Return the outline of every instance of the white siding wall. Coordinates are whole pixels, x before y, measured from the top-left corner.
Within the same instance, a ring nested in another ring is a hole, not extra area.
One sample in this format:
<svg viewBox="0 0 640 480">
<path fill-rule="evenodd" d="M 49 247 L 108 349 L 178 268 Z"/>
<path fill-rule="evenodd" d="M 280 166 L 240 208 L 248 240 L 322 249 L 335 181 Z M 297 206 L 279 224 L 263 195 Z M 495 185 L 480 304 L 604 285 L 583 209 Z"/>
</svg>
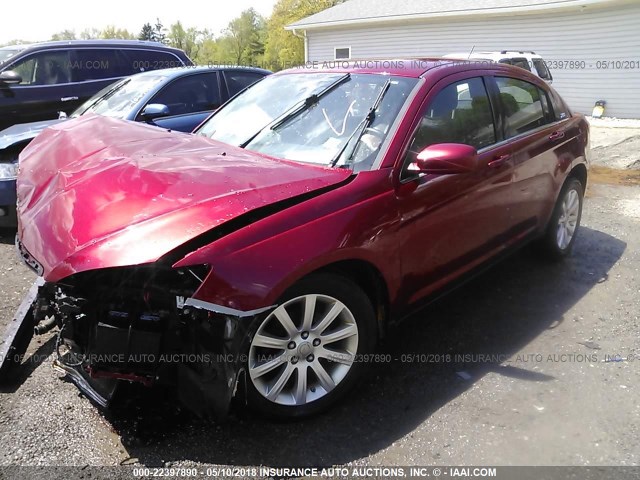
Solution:
<svg viewBox="0 0 640 480">
<path fill-rule="evenodd" d="M 387 25 L 373 25 L 362 28 L 346 27 L 330 30 L 311 30 L 307 32 L 309 44 L 309 61 L 334 60 L 334 47 L 351 47 L 352 59 L 359 59 L 437 56 L 449 53 L 468 51 L 475 45 L 475 51 L 509 49 L 532 50 L 541 55 L 548 61 L 585 60 L 586 69 L 552 69 L 555 87 L 576 112 L 590 113 L 596 100 L 607 100 L 606 115 L 624 118 L 640 118 L 640 5 L 640 0 L 636 4 L 612 6 L 608 9 L 590 9 L 540 14 L 466 20 L 462 18 Z M 629 60 L 635 62 L 635 69 L 597 69 L 596 62 L 605 60 Z"/>
</svg>

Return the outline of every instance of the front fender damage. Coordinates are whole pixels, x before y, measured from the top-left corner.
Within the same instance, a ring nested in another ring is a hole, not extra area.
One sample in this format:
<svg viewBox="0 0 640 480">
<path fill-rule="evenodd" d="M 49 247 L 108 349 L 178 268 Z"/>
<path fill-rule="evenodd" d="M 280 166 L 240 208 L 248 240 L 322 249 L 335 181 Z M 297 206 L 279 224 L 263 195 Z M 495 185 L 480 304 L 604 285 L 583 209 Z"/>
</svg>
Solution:
<svg viewBox="0 0 640 480">
<path fill-rule="evenodd" d="M 67 375 L 88 398 L 101 407 L 108 408 L 119 395 L 118 387 L 125 381 L 151 388 L 163 389 L 179 402 L 202 418 L 221 420 L 226 417 L 242 377 L 251 334 L 270 309 L 251 312 L 242 312 L 191 298 L 206 273 L 194 267 L 177 270 L 156 265 L 83 272 L 56 283 L 44 283 L 37 287 L 37 294 L 24 301 L 30 304 L 22 311 L 22 321 L 31 330 L 44 331 L 57 327 L 56 356 L 54 367 Z"/>
</svg>

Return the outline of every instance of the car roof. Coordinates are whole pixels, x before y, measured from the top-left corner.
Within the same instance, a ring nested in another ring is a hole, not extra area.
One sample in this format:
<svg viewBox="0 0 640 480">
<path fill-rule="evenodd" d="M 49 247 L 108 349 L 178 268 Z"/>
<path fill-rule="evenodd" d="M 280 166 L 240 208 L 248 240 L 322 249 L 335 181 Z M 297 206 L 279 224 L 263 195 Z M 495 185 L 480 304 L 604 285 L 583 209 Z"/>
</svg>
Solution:
<svg viewBox="0 0 640 480">
<path fill-rule="evenodd" d="M 252 67 L 217 65 L 213 65 L 209 66 L 198 66 L 176 67 L 164 69 L 150 70 L 132 75 L 137 77 L 142 76 L 163 76 L 169 79 L 171 79 L 194 73 L 199 73 L 209 71 L 230 70 L 252 72 L 267 75 L 271 74 L 273 72 L 260 68 Z"/>
<path fill-rule="evenodd" d="M 23 44 L 8 46 L 3 48 L 13 48 L 22 50 L 31 49 L 42 49 L 66 47 L 146 47 L 165 50 L 178 50 L 159 42 L 140 40 L 106 39 L 95 39 L 93 40 L 73 40 L 51 41 L 42 42 L 27 44 Z"/>
<path fill-rule="evenodd" d="M 476 51 L 471 53 L 467 52 L 454 53 L 445 55 L 445 58 L 476 59 L 494 59 L 517 58 L 541 58 L 541 56 L 531 51 Z"/>
<path fill-rule="evenodd" d="M 451 63 L 451 60 L 439 58 L 401 58 L 399 59 L 379 59 L 323 61 L 311 62 L 276 73 L 275 75 L 288 74 L 322 72 L 348 73 L 361 74 L 383 74 L 415 78 L 419 78 L 424 75 L 427 71 L 446 63 Z"/>
<path fill-rule="evenodd" d="M 321 72 L 325 72 L 361 74 L 379 74 L 415 78 L 422 78 L 431 72 L 440 71 L 445 68 L 453 71 L 451 73 L 475 70 L 497 70 L 512 74 L 520 74 L 527 71 L 521 68 L 505 64 L 493 63 L 489 65 L 479 59 L 472 58 L 468 60 L 464 59 L 444 58 L 412 58 L 408 59 L 344 61 L 310 62 L 305 65 L 284 70 L 273 75 L 299 74 Z"/>
</svg>

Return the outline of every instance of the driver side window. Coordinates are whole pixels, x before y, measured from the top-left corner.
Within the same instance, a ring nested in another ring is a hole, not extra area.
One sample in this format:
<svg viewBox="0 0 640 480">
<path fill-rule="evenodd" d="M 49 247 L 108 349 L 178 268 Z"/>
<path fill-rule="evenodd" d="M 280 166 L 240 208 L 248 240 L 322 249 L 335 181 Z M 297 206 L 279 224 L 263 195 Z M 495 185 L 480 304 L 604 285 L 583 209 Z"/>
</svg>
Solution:
<svg viewBox="0 0 640 480">
<path fill-rule="evenodd" d="M 22 78 L 20 85 L 37 86 L 63 84 L 71 82 L 71 68 L 68 51 L 48 51 L 34 54 L 24 59 L 18 61 L 9 68 L 19 74 Z"/>
<path fill-rule="evenodd" d="M 494 121 L 488 94 L 482 78 L 477 77 L 460 81 L 447 86 L 440 91 L 427 107 L 416 131 L 409 144 L 408 150 L 404 160 L 404 177 L 409 176 L 418 154 L 428 146 L 441 143 L 457 143 L 470 145 L 479 150 L 496 142 Z"/>
<path fill-rule="evenodd" d="M 217 71 L 205 73 L 188 75 L 177 79 L 172 82 L 162 90 L 148 103 L 153 104 L 162 104 L 168 107 L 171 116 L 188 114 L 198 112 L 204 112 L 217 109 L 221 103 L 219 89 Z"/>
</svg>

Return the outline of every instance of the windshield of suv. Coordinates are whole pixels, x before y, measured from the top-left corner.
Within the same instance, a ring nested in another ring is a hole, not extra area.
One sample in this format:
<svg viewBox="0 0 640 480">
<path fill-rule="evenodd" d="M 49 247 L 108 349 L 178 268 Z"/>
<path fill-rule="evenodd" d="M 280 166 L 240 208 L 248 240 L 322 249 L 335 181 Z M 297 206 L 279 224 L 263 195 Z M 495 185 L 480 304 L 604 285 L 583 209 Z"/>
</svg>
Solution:
<svg viewBox="0 0 640 480">
<path fill-rule="evenodd" d="M 137 105 L 143 97 L 156 88 L 156 86 L 163 82 L 167 77 L 163 75 L 137 75 L 117 82 L 108 86 L 89 99 L 74 111 L 70 117 L 75 118 L 89 112 L 110 117 L 125 119 Z"/>
<path fill-rule="evenodd" d="M 310 74 L 289 74 L 267 77 L 230 102 L 217 112 L 195 133 L 233 145 L 280 158 L 316 164 L 361 170 L 371 168 L 380 147 L 387 136 L 401 108 L 417 83 L 417 79 L 369 74 L 314 73 Z"/>
<path fill-rule="evenodd" d="M 12 47 L 6 47 L 4 48 L 0 48 L 0 64 L 2 64 L 6 62 L 11 58 L 20 52 L 23 49 Z"/>
</svg>

